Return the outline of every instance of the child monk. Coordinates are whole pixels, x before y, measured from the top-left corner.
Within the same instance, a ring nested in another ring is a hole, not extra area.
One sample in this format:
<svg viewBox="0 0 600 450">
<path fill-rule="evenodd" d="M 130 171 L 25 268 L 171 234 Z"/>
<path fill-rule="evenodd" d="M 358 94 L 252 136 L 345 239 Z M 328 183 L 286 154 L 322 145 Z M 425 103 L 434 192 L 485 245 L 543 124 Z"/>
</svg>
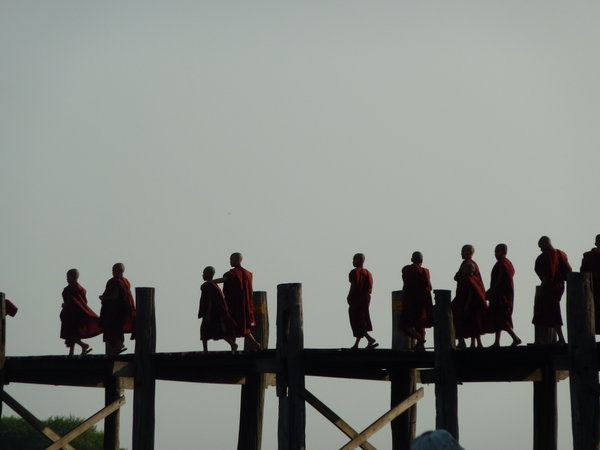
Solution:
<svg viewBox="0 0 600 450">
<path fill-rule="evenodd" d="M 373 280 L 371 273 L 363 267 L 365 259 L 364 253 L 356 253 L 353 258 L 353 263 L 354 269 L 349 273 L 350 289 L 347 299 L 349 307 L 349 316 L 353 336 L 357 339 L 351 349 L 357 349 L 360 341 L 364 336 L 368 342 L 366 349 L 373 349 L 379 345 L 374 338 L 369 335 L 368 331 L 372 331 L 372 326 L 370 318 L 369 309 Z"/>
<path fill-rule="evenodd" d="M 82 339 L 94 337 L 102 333 L 102 329 L 99 322 L 99 316 L 87 305 L 86 290 L 78 283 L 79 273 L 77 269 L 70 269 L 66 275 L 68 284 L 64 289 L 62 293 L 63 300 L 62 309 L 60 314 L 61 324 L 60 337 L 65 340 L 65 344 L 69 349 L 69 356 L 73 356 L 75 344 L 81 346 L 81 355 L 85 355 L 91 352 L 92 349 L 89 344 L 83 342 Z"/>
<path fill-rule="evenodd" d="M 200 336 L 203 346 L 203 351 L 207 353 L 208 347 L 208 340 L 212 339 L 215 340 L 224 339 L 231 347 L 234 354 L 238 347 L 235 341 L 235 333 L 236 323 L 231 316 L 223 294 L 218 285 L 213 281 L 215 270 L 213 266 L 207 266 L 203 271 L 203 280 L 205 281 L 201 286 L 201 295 L 200 299 L 198 317 L 203 319 L 200 329 Z"/>
<path fill-rule="evenodd" d="M 452 307 L 456 336 L 459 340 L 459 348 L 465 347 L 464 340 L 471 337 L 471 348 L 477 347 L 481 349 L 482 345 L 480 336 L 484 333 L 484 321 L 487 308 L 487 304 L 485 298 L 486 294 L 481 285 L 480 280 L 475 271 L 475 265 L 471 262 L 464 262 L 461 267 L 461 275 L 457 281 L 456 297 L 452 302 Z"/>
</svg>

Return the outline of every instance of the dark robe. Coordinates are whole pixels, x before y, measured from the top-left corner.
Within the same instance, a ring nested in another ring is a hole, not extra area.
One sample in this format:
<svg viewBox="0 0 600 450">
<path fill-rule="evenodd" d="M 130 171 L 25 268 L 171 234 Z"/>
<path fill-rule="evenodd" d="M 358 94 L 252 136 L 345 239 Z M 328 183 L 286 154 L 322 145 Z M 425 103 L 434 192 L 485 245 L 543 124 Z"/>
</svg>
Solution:
<svg viewBox="0 0 600 450">
<path fill-rule="evenodd" d="M 105 290 L 102 296 L 102 305 L 100 315 L 100 323 L 103 329 L 103 341 L 113 345 L 118 345 L 122 343 L 124 339 L 124 333 L 132 333 L 131 339 L 134 339 L 135 329 L 135 321 L 136 311 L 130 283 L 125 277 L 113 277 L 107 282 Z M 105 298 L 110 297 L 116 293 L 116 297 L 110 300 Z"/>
<path fill-rule="evenodd" d="M 487 321 L 490 333 L 504 330 L 508 330 L 513 328 L 512 316 L 514 300 L 514 288 L 513 279 L 515 271 L 511 261 L 504 257 L 498 260 L 491 271 L 490 289 L 486 293 L 487 299 L 489 300 L 488 321 Z"/>
<path fill-rule="evenodd" d="M 102 333 L 102 329 L 100 325 L 99 318 L 93 310 L 88 305 L 85 289 L 77 283 L 69 283 L 64 289 L 62 293 L 63 303 L 60 315 L 61 322 L 60 337 L 65 340 L 65 345 L 69 347 L 74 344 L 77 340 L 94 337 Z"/>
<path fill-rule="evenodd" d="M 351 286 L 347 299 L 349 306 L 348 310 L 349 314 L 350 323 L 354 337 L 363 337 L 365 333 L 372 330 L 372 326 L 369 311 L 370 300 L 373 283 L 372 275 L 367 269 L 361 268 L 356 268 L 349 272 L 349 279 Z"/>
<path fill-rule="evenodd" d="M 600 335 L 600 248 L 594 248 L 591 250 L 584 253 L 581 265 L 581 272 L 590 272 L 592 275 L 592 280 L 595 314 L 595 333 Z"/>
<path fill-rule="evenodd" d="M 456 296 L 451 305 L 453 314 L 455 330 L 457 338 L 471 338 L 478 337 L 485 333 L 485 317 L 487 308 L 487 304 L 485 298 L 485 290 L 482 289 L 481 277 L 474 275 L 467 275 L 461 274 L 457 283 Z"/>
<path fill-rule="evenodd" d="M 533 324 L 552 328 L 564 325 L 563 324 L 560 306 L 560 301 L 564 291 L 566 277 L 572 270 L 568 262 L 567 255 L 560 250 L 553 248 L 543 252 L 536 258 L 535 265 L 535 270 L 541 281 L 541 287 L 539 295 L 535 297 L 534 309 Z"/>
<path fill-rule="evenodd" d="M 464 277 L 463 272 L 464 267 L 467 263 L 471 263 L 474 267 L 474 275 L 473 273 L 474 280 L 479 286 L 479 288 L 485 292 L 485 289 L 481 274 L 477 264 L 474 260 L 470 259 L 466 259 L 462 261 L 462 262 L 457 273 L 455 275 L 454 280 L 458 282 Z"/>
<path fill-rule="evenodd" d="M 431 293 L 432 289 L 429 270 L 416 264 L 406 265 L 402 270 L 403 288 L 403 298 L 402 309 L 399 320 L 400 329 L 405 331 L 411 328 L 415 328 L 417 332 L 425 336 L 425 328 L 433 327 L 433 306 Z"/>
<path fill-rule="evenodd" d="M 13 317 L 15 316 L 18 310 L 18 307 L 8 299 L 5 299 L 5 309 L 6 315 Z"/>
<path fill-rule="evenodd" d="M 230 315 L 236 324 L 235 333 L 235 337 L 243 337 L 251 332 L 251 327 L 255 324 L 253 302 L 253 291 L 252 284 L 253 276 L 251 272 L 241 267 L 235 267 L 224 274 L 224 281 L 223 290 L 227 306 L 228 306 Z"/>
<path fill-rule="evenodd" d="M 198 318 L 203 318 L 200 330 L 200 336 L 201 340 L 206 341 L 211 339 L 215 340 L 227 338 L 228 339 L 234 339 L 236 323 L 231 317 L 223 294 L 218 285 L 211 281 L 207 281 L 201 285 L 201 293 L 199 307 Z"/>
</svg>

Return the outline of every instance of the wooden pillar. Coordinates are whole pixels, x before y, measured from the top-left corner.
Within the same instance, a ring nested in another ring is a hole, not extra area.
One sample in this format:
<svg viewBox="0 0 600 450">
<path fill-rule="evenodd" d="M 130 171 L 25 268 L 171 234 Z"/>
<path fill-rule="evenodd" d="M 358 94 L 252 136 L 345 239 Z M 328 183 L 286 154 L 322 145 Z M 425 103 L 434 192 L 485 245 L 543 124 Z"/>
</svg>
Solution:
<svg viewBox="0 0 600 450">
<path fill-rule="evenodd" d="M 435 367 L 436 371 L 435 393 L 436 399 L 436 429 L 445 429 L 458 441 L 459 437 L 458 414 L 457 375 L 453 355 L 455 348 L 455 337 L 451 303 L 451 290 L 434 290 L 435 305 L 434 312 Z"/>
<path fill-rule="evenodd" d="M 241 398 L 239 432 L 238 437 L 238 450 L 260 450 L 262 439 L 262 433 L 264 406 L 264 401 L 266 385 L 266 375 L 255 371 L 246 375 L 246 382 L 242 387 Z M 260 344 L 262 349 L 268 349 L 269 325 L 267 303 L 267 296 L 266 292 L 254 292 L 253 296 L 255 323 L 252 332 L 255 338 Z M 243 349 L 247 352 L 251 345 L 246 338 Z"/>
<path fill-rule="evenodd" d="M 591 273 L 573 273 L 569 275 L 567 282 L 567 323 L 570 369 L 569 380 L 570 385 L 573 446 L 573 450 L 596 450 L 599 444 L 598 433 L 598 363 L 596 355 L 594 302 L 593 298 Z"/>
<path fill-rule="evenodd" d="M 533 436 L 534 441 L 533 446 L 534 450 L 557 450 L 558 425 L 557 404 L 557 391 L 556 372 L 553 362 L 549 361 L 540 367 L 541 381 L 533 382 L 533 412 L 534 416 L 533 425 L 534 425 Z M 556 332 L 551 328 L 539 326 L 535 326 L 535 343 L 547 345 L 556 342 Z M 536 302 L 540 300 L 541 286 L 536 286 Z"/>
<path fill-rule="evenodd" d="M 156 329 L 154 303 L 154 288 L 138 287 L 136 291 L 136 318 L 134 387 L 133 422 L 133 450 L 154 450 L 155 421 L 155 376 L 152 358 L 156 349 Z"/>
<path fill-rule="evenodd" d="M 104 433 L 103 450 L 120 450 L 120 407 L 104 419 Z M 110 405 L 121 397 L 122 391 L 120 388 L 118 378 L 111 376 L 107 376 L 105 380 L 105 406 Z"/>
<path fill-rule="evenodd" d="M 411 442 L 415 436 L 417 413 L 417 407 L 416 404 L 391 421 L 392 441 L 392 450 L 408 450 Z M 400 370 L 392 370 L 390 374 L 391 394 L 391 407 L 393 408 L 414 393 L 416 389 L 416 373 L 415 369 L 404 369 Z M 403 297 L 403 291 L 392 291 L 392 350 L 403 351 L 412 350 L 414 347 L 415 340 L 407 336 L 404 332 L 400 330 L 400 318 L 402 313 Z"/>
<path fill-rule="evenodd" d="M 276 351 L 278 364 L 277 383 L 277 394 L 279 398 L 278 450 L 303 450 L 305 446 L 305 402 L 303 396 L 305 387 L 304 378 L 304 369 L 302 353 L 303 349 L 303 324 L 302 311 L 301 284 L 297 283 L 277 285 L 277 347 Z"/>
<path fill-rule="evenodd" d="M 4 387 L 4 369 L 5 363 L 6 341 L 6 315 L 5 294 L 0 292 L 0 397 L 3 391 Z M 0 398 L 0 418 L 1 418 L 2 414 L 2 408 L 3 402 Z"/>
</svg>

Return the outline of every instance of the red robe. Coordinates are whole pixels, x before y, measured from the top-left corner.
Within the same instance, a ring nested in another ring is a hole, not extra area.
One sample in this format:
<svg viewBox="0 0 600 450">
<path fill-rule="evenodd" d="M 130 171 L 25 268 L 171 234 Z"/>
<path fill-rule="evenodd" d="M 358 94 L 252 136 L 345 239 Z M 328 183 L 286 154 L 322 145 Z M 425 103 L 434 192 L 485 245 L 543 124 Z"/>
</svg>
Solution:
<svg viewBox="0 0 600 450">
<path fill-rule="evenodd" d="M 469 338 L 478 337 L 485 333 L 485 317 L 487 308 L 487 304 L 485 298 L 485 291 L 482 287 L 481 277 L 475 275 L 467 275 L 461 274 L 457 283 L 456 296 L 452 303 L 453 319 L 457 338 Z"/>
<path fill-rule="evenodd" d="M 224 283 L 223 290 L 226 303 L 229 309 L 229 313 L 236 324 L 235 333 L 235 337 L 243 337 L 251 332 L 251 326 L 255 325 L 253 303 L 253 291 L 252 284 L 253 276 L 251 272 L 241 267 L 235 267 L 224 274 Z"/>
<path fill-rule="evenodd" d="M 594 248 L 591 250 L 584 253 L 581 265 L 581 272 L 588 272 L 592 273 L 592 282 L 594 299 L 595 317 L 595 329 L 596 334 L 600 334 L 600 248 Z"/>
<path fill-rule="evenodd" d="M 132 333 L 131 339 L 134 339 L 135 325 L 135 305 L 129 281 L 125 278 L 121 276 L 112 278 L 107 282 L 103 297 L 109 297 L 117 293 L 116 297 L 111 300 L 102 300 L 102 305 L 100 313 L 100 323 L 103 329 L 103 341 L 116 346 L 124 341 L 124 333 Z"/>
<path fill-rule="evenodd" d="M 425 334 L 425 328 L 433 327 L 433 306 L 431 293 L 432 289 L 429 270 L 416 264 L 406 265 L 402 270 L 403 288 L 403 300 L 402 309 L 399 322 L 400 329 L 405 330 L 410 328 L 414 328 L 424 336 Z"/>
<path fill-rule="evenodd" d="M 485 293 L 489 301 L 488 318 L 489 331 L 494 332 L 511 329 L 513 328 L 512 316 L 514 300 L 514 288 L 513 279 L 515 271 L 511 261 L 504 257 L 498 260 L 494 266 L 491 273 L 490 289 Z"/>
<path fill-rule="evenodd" d="M 69 347 L 74 344 L 77 340 L 94 337 L 102 333 L 102 329 L 100 325 L 99 318 L 93 310 L 87 305 L 86 290 L 76 282 L 67 284 L 62 293 L 63 303 L 60 315 L 61 322 L 60 337 L 65 340 L 65 345 Z"/>
<path fill-rule="evenodd" d="M 560 250 L 553 248 L 543 252 L 536 258 L 535 265 L 535 270 L 541 281 L 540 295 L 536 297 L 534 305 L 534 314 L 532 324 L 548 327 L 555 327 L 563 325 L 562 317 L 560 307 L 560 302 L 564 289 L 565 281 L 567 276 L 572 270 L 568 262 L 567 255 Z"/>
<path fill-rule="evenodd" d="M 371 274 L 367 269 L 361 268 L 356 268 L 349 272 L 349 279 L 351 286 L 347 299 L 349 306 L 348 310 L 349 314 L 350 323 L 354 337 L 363 337 L 365 333 L 372 330 L 372 326 L 369 311 L 370 300 L 373 283 L 373 279 Z"/>
<path fill-rule="evenodd" d="M 223 294 L 218 285 L 211 281 L 207 281 L 201 285 L 201 294 L 199 306 L 198 318 L 203 318 L 200 330 L 200 336 L 201 340 L 216 340 L 226 338 L 234 339 L 236 323 L 231 317 Z"/>
<path fill-rule="evenodd" d="M 6 315 L 13 317 L 15 316 L 18 310 L 18 307 L 8 299 L 5 299 L 5 309 Z"/>
</svg>

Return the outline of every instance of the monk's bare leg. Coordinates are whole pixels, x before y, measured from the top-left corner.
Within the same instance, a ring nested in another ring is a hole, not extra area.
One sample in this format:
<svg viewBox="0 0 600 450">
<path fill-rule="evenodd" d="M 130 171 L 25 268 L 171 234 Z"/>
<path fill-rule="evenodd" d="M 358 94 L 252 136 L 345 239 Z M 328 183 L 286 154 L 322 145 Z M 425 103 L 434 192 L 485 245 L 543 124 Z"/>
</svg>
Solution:
<svg viewBox="0 0 600 450">
<path fill-rule="evenodd" d="M 370 349 L 374 348 L 378 346 L 378 344 L 375 339 L 366 332 L 365 331 L 364 336 L 368 342 L 366 348 Z"/>
<path fill-rule="evenodd" d="M 516 334 L 512 328 L 509 328 L 505 330 L 511 337 L 513 340 L 511 346 L 517 346 L 521 344 L 523 342 L 522 341 Z"/>
<path fill-rule="evenodd" d="M 563 334 L 561 326 L 558 326 L 554 328 L 558 336 L 558 344 L 563 345 L 567 344 Z"/>
<path fill-rule="evenodd" d="M 231 346 L 231 350 L 234 354 L 237 352 L 238 346 L 235 341 L 234 339 L 226 338 L 225 337 L 225 341 Z"/>
<path fill-rule="evenodd" d="M 477 336 L 476 339 L 476 344 L 477 348 L 481 348 L 483 347 L 481 339 L 481 336 Z"/>
<path fill-rule="evenodd" d="M 251 343 L 254 351 L 262 349 L 261 348 L 261 346 L 255 338 L 251 332 L 249 332 L 245 337 L 250 340 Z"/>
<path fill-rule="evenodd" d="M 85 343 L 80 339 L 80 340 L 75 341 L 81 348 L 81 355 L 85 355 L 91 352 L 91 349 L 89 344 Z"/>
<path fill-rule="evenodd" d="M 202 340 L 203 350 L 205 354 L 208 350 L 207 340 Z"/>
<path fill-rule="evenodd" d="M 73 343 L 69 345 L 69 351 L 68 356 L 70 357 L 74 356 L 74 346 L 75 344 Z"/>
<path fill-rule="evenodd" d="M 459 339 L 458 337 L 458 342 L 457 347 L 460 348 L 466 348 L 466 343 L 464 338 L 460 337 Z"/>
<path fill-rule="evenodd" d="M 354 344 L 351 348 L 352 350 L 357 349 L 360 341 L 362 337 L 357 337 Z"/>
</svg>

